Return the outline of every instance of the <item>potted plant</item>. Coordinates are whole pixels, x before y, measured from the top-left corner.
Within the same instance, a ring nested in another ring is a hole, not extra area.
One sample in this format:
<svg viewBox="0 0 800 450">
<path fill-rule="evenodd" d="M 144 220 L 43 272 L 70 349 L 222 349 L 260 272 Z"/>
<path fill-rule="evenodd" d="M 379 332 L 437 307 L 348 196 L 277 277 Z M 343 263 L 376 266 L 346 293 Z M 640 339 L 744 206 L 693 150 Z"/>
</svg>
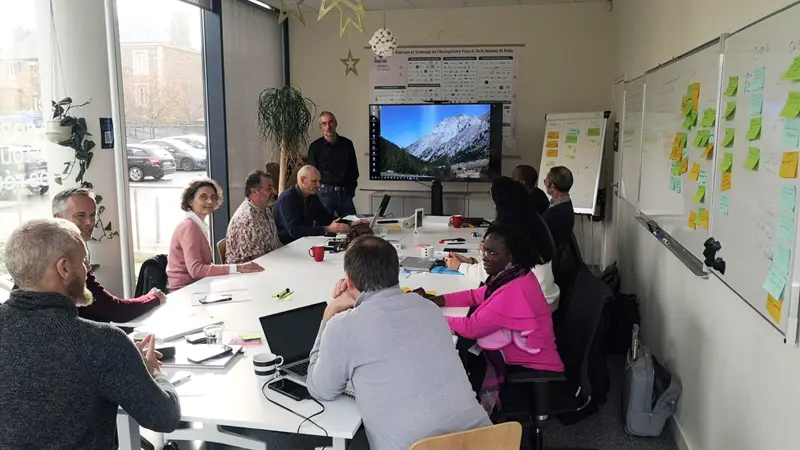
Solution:
<svg viewBox="0 0 800 450">
<path fill-rule="evenodd" d="M 80 105 L 72 105 L 72 99 L 67 97 L 58 102 L 52 101 L 52 118 L 45 123 L 45 135 L 48 140 L 54 143 L 59 143 L 67 140 L 71 138 L 73 133 L 73 128 L 70 122 L 71 118 L 68 113 L 72 107 L 80 107 L 89 103 L 87 102 Z"/>
<path fill-rule="evenodd" d="M 268 88 L 261 92 L 258 103 L 257 112 L 257 120 L 262 141 L 270 146 L 270 153 L 274 156 L 278 151 L 279 171 L 278 189 L 279 193 L 285 189 L 291 174 L 289 168 L 298 169 L 303 160 L 301 150 L 307 142 L 309 137 L 309 127 L 313 121 L 316 105 L 309 99 L 304 97 L 298 88 L 290 86 L 285 86 L 280 88 Z"/>
</svg>

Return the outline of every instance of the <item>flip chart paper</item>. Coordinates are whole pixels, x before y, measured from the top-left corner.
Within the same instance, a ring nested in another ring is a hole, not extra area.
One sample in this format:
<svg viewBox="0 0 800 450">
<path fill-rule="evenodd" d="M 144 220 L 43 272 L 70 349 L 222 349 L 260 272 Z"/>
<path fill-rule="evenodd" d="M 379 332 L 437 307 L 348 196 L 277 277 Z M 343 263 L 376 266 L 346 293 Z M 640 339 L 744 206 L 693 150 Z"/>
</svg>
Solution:
<svg viewBox="0 0 800 450">
<path fill-rule="evenodd" d="M 791 258 L 791 250 L 787 247 L 779 243 L 778 242 L 775 249 L 773 259 L 773 268 L 777 269 L 783 276 L 788 276 L 790 270 Z"/>
<path fill-rule="evenodd" d="M 702 203 L 704 199 L 706 190 L 705 186 L 699 186 L 696 191 L 692 200 L 696 203 Z"/>
<path fill-rule="evenodd" d="M 769 314 L 776 323 L 780 324 L 781 319 L 782 315 L 782 306 L 783 302 L 773 297 L 772 295 L 768 294 L 767 296 L 766 309 Z"/>
<path fill-rule="evenodd" d="M 688 226 L 692 229 L 696 229 L 697 223 L 696 225 L 697 218 L 697 214 L 693 211 L 689 211 L 688 222 Z"/>
<path fill-rule="evenodd" d="M 788 70 L 781 77 L 781 81 L 800 81 L 800 56 L 794 57 L 794 59 Z"/>
<path fill-rule="evenodd" d="M 729 152 L 726 152 L 723 156 L 723 160 L 720 166 L 721 171 L 726 172 L 730 171 L 732 167 L 733 163 L 733 153 Z"/>
<path fill-rule="evenodd" d="M 723 172 L 721 178 L 721 191 L 726 191 L 731 189 L 732 185 L 732 176 L 731 172 Z"/>
<path fill-rule="evenodd" d="M 782 178 L 796 178 L 797 176 L 798 152 L 784 152 L 783 155 L 779 172 L 779 176 Z"/>
<path fill-rule="evenodd" d="M 697 182 L 699 186 L 706 186 L 707 184 L 707 175 L 705 169 L 701 169 L 698 176 Z"/>
<path fill-rule="evenodd" d="M 795 220 L 793 215 L 787 214 L 781 214 L 778 220 L 777 233 L 780 238 L 790 243 L 794 243 L 795 225 Z"/>
<path fill-rule="evenodd" d="M 762 114 L 763 102 L 763 93 L 753 93 L 750 98 L 748 111 L 748 115 L 753 116 L 759 116 Z"/>
<path fill-rule="evenodd" d="M 784 125 L 784 129 L 782 137 L 782 141 L 783 145 L 793 148 L 797 148 L 800 144 L 800 119 L 787 119 Z"/>
<path fill-rule="evenodd" d="M 792 119 L 796 118 L 800 112 L 800 91 L 794 91 L 788 93 L 788 97 L 783 109 L 780 114 L 781 117 Z"/>
<path fill-rule="evenodd" d="M 760 149 L 755 147 L 749 147 L 748 154 L 744 164 L 744 167 L 749 170 L 755 170 L 759 162 L 760 158 Z"/>
<path fill-rule="evenodd" d="M 726 128 L 722 146 L 725 147 L 729 147 L 733 144 L 735 136 L 735 128 Z"/>
<path fill-rule="evenodd" d="M 751 77 L 749 85 L 746 90 L 748 92 L 762 91 L 764 86 L 765 80 L 765 67 L 762 66 L 755 69 Z"/>
<path fill-rule="evenodd" d="M 738 75 L 729 77 L 727 86 L 724 92 L 724 96 L 734 96 L 738 89 L 739 79 Z"/>
<path fill-rule="evenodd" d="M 768 272 L 767 278 L 762 286 L 764 290 L 766 290 L 768 294 L 777 299 L 781 297 L 787 282 L 786 277 L 782 275 L 774 267 Z"/>
<path fill-rule="evenodd" d="M 722 194 L 720 198 L 720 212 L 724 215 L 729 215 L 730 211 L 730 199 L 728 195 L 726 194 Z"/>
<path fill-rule="evenodd" d="M 701 167 L 701 166 L 696 162 L 692 164 L 692 168 L 689 174 L 690 179 L 694 181 L 697 181 L 700 173 Z"/>
<path fill-rule="evenodd" d="M 763 119 L 760 115 L 759 117 L 751 118 L 749 128 L 746 137 L 748 141 L 756 140 L 759 136 L 761 132 Z"/>
<path fill-rule="evenodd" d="M 794 212 L 796 205 L 796 186 L 791 184 L 783 184 L 781 191 L 780 202 L 780 206 L 781 210 L 788 212 Z"/>
<path fill-rule="evenodd" d="M 724 119 L 729 119 L 734 112 L 735 112 L 737 104 L 736 102 L 731 101 L 726 103 L 726 108 L 723 114 Z"/>
</svg>

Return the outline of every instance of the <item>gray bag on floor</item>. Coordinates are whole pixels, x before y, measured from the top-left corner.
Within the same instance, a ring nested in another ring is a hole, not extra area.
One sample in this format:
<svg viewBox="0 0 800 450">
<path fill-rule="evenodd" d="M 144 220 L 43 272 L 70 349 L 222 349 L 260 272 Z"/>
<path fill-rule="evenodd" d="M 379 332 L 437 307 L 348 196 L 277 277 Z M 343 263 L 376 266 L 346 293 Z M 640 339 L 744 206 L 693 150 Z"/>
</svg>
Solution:
<svg viewBox="0 0 800 450">
<path fill-rule="evenodd" d="M 664 366 L 660 364 L 647 348 L 639 343 L 638 335 L 639 329 L 638 325 L 634 325 L 631 348 L 627 354 L 625 376 L 622 399 L 622 408 L 625 424 L 625 430 L 628 434 L 636 436 L 658 436 L 662 433 L 665 423 L 675 412 L 677 402 L 682 390 L 679 382 L 671 376 Z"/>
</svg>

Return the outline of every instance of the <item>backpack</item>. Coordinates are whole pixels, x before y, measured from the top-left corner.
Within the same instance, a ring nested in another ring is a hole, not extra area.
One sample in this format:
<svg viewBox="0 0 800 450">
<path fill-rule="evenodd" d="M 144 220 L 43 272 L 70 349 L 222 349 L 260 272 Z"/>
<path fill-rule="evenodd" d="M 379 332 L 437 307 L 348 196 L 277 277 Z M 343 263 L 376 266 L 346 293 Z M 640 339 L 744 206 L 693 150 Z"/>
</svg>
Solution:
<svg viewBox="0 0 800 450">
<path fill-rule="evenodd" d="M 630 338 L 634 325 L 640 325 L 640 314 L 636 295 L 620 293 L 621 282 L 617 264 L 615 261 L 603 271 L 599 278 L 611 288 L 614 295 L 608 305 L 607 314 L 608 318 L 606 348 L 608 354 L 625 354 L 630 347 L 631 342 Z"/>
</svg>

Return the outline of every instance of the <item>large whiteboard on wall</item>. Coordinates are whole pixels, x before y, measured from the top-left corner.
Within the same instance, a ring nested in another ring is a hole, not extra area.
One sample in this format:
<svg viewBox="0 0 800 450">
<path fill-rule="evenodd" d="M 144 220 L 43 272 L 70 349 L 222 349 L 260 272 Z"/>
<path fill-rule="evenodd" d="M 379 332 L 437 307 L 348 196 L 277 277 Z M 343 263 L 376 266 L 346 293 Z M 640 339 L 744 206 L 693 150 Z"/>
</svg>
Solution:
<svg viewBox="0 0 800 450">
<path fill-rule="evenodd" d="M 638 207 L 639 189 L 641 170 L 641 154 L 642 134 L 644 115 L 645 75 L 625 83 L 625 91 L 621 149 L 622 155 L 622 171 L 620 181 L 620 196 L 634 206 Z"/>
<path fill-rule="evenodd" d="M 721 48 L 718 41 L 651 71 L 646 76 L 639 210 L 655 222 L 697 258 L 703 260 L 704 243 L 708 236 L 713 185 L 713 157 L 714 131 L 719 90 Z M 708 132 L 707 142 L 698 143 L 697 135 Z M 711 122 L 703 122 L 705 114 L 711 114 Z M 692 114 L 696 114 L 696 122 L 689 119 Z M 706 192 L 702 195 L 697 192 L 702 189 Z"/>
<path fill-rule="evenodd" d="M 544 184 L 545 175 L 552 167 L 565 166 L 572 172 L 574 182 L 569 194 L 576 214 L 597 214 L 597 200 L 605 139 L 610 111 L 600 111 L 602 112 L 546 114 L 546 121 L 539 180 L 539 187 L 546 191 Z"/>
<path fill-rule="evenodd" d="M 417 104 L 432 101 L 444 101 L 456 103 L 503 102 L 503 153 L 513 153 L 516 148 L 516 128 L 515 124 L 517 75 L 520 46 L 422 46 L 418 47 L 399 47 L 393 56 L 385 57 L 373 56 L 370 78 L 372 104 Z"/>
<path fill-rule="evenodd" d="M 723 94 L 720 108 L 727 111 L 735 104 L 735 110 L 730 116 L 720 118 L 719 133 L 722 137 L 730 128 L 735 137 L 728 147 L 720 146 L 716 165 L 721 168 L 728 154 L 732 155 L 732 163 L 728 169 L 729 187 L 722 188 L 721 179 L 714 197 L 712 236 L 723 246 L 716 256 L 725 260 L 725 273 L 713 272 L 784 335 L 791 326 L 789 300 L 790 287 L 800 279 L 796 257 L 799 247 L 796 226 L 798 220 L 797 193 L 798 187 L 796 158 L 799 146 L 800 119 L 781 117 L 791 91 L 800 94 L 800 6 L 795 6 L 729 36 L 724 43 Z M 794 62 L 798 67 L 793 80 L 782 78 Z M 760 133 L 749 134 L 752 120 L 761 120 Z M 758 149 L 758 155 L 747 161 L 752 149 Z M 734 90 L 728 88 L 732 81 L 739 86 Z M 782 163 L 787 155 L 796 159 Z M 773 290 L 774 297 L 768 298 L 769 290 Z M 797 311 L 791 313 L 796 322 Z M 796 307 L 797 296 L 791 299 Z"/>
</svg>

